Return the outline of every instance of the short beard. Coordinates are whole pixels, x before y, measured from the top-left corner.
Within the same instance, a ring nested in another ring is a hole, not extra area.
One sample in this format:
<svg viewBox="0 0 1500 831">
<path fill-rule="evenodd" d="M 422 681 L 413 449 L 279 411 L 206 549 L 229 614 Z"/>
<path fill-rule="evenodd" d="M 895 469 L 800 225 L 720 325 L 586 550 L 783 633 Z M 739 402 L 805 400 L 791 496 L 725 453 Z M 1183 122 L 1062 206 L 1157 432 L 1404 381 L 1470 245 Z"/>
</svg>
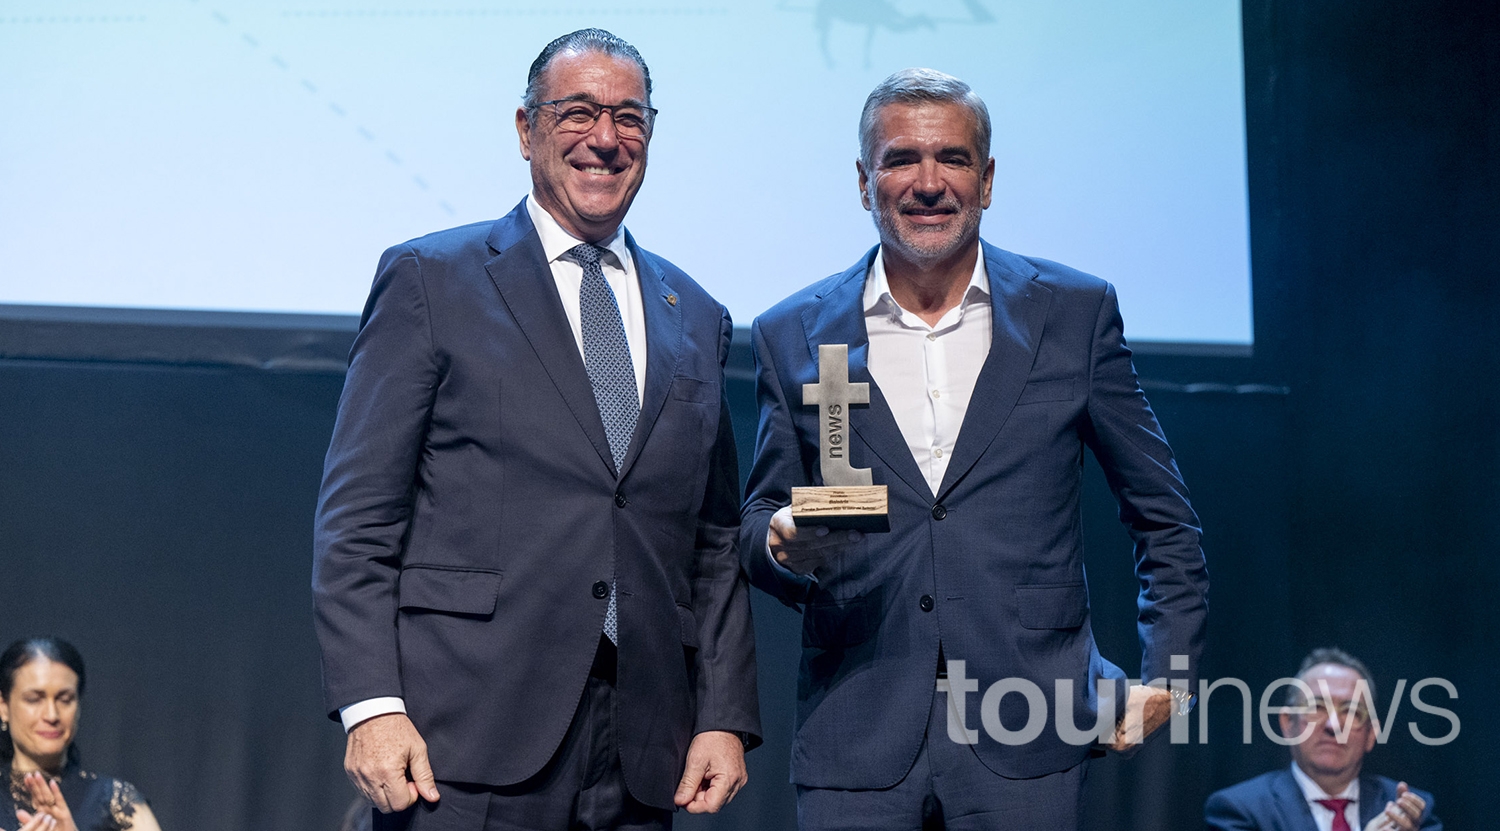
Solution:
<svg viewBox="0 0 1500 831">
<path fill-rule="evenodd" d="M 950 221 L 959 223 L 956 233 L 949 229 L 925 233 L 919 232 L 909 239 L 904 237 L 896 225 L 901 209 L 899 205 L 894 212 L 896 216 L 890 217 L 876 205 L 871 211 L 882 245 L 918 267 L 929 268 L 936 266 L 971 246 L 977 237 L 983 211 L 972 207 L 960 209 Z M 934 244 L 923 244 L 928 236 L 942 236 L 942 242 L 934 240 Z"/>
</svg>

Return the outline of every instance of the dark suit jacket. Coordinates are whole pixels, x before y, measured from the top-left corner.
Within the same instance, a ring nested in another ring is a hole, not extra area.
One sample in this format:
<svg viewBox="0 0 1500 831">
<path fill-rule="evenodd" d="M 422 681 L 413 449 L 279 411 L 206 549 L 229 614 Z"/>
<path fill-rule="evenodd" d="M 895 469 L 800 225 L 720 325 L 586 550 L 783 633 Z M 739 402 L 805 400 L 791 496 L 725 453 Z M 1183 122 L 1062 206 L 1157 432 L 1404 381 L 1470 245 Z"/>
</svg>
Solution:
<svg viewBox="0 0 1500 831">
<path fill-rule="evenodd" d="M 1027 259 L 985 244 L 983 250 L 992 298 L 993 339 L 941 486 L 934 495 L 913 459 L 883 394 L 867 371 L 868 340 L 861 306 L 865 276 L 875 250 L 845 272 L 812 285 L 761 316 L 753 327 L 761 421 L 742 528 L 741 553 L 753 583 L 786 602 L 806 606 L 791 777 L 800 785 L 835 788 L 884 788 L 902 779 L 920 748 L 932 703 L 940 641 L 947 661 L 964 660 L 981 693 L 1001 678 L 1025 678 L 1040 687 L 1047 704 L 1047 727 L 1036 741 L 1009 747 L 982 735 L 979 695 L 968 695 L 968 727 L 981 730 L 978 755 L 996 773 L 1021 779 L 1066 769 L 1085 759 L 1089 746 L 1068 744 L 1053 729 L 1058 679 L 1073 686 L 1065 701 L 1081 728 L 1095 724 L 1094 679 L 1122 679 L 1125 673 L 1101 657 L 1091 636 L 1079 504 L 1084 446 L 1092 448 L 1120 502 L 1121 517 L 1135 541 L 1136 570 L 1142 582 L 1139 622 L 1146 677 L 1192 677 L 1192 672 L 1169 672 L 1169 655 L 1187 655 L 1195 671 L 1205 628 L 1207 578 L 1196 523 L 1169 448 L 1136 382 L 1113 291 L 1105 282 L 1051 262 Z M 851 381 L 870 383 L 870 405 L 850 409 L 850 460 L 889 488 L 890 532 L 871 534 L 828 561 L 817 582 L 787 578 L 765 555 L 768 520 L 798 486 L 819 484 L 817 407 L 802 407 L 802 384 L 817 382 L 817 346 L 848 343 Z M 1002 698 L 1001 719 L 1015 731 L 1029 711 L 1022 695 Z"/>
<path fill-rule="evenodd" d="M 1205 816 L 1208 828 L 1220 831 L 1317 831 L 1311 811 L 1290 769 L 1284 767 L 1211 794 L 1205 805 Z M 1396 782 L 1385 777 L 1365 774 L 1360 776 L 1358 831 L 1396 798 Z M 1427 807 L 1420 826 L 1423 831 L 1442 831 L 1442 822 L 1434 814 L 1434 798 L 1425 791 L 1411 790 L 1424 799 Z"/>
<path fill-rule="evenodd" d="M 325 470 L 316 524 L 313 590 L 329 710 L 377 696 L 403 696 L 439 779 L 507 786 L 537 773 L 560 744 L 583 691 L 600 636 L 609 581 L 616 580 L 619 621 L 618 708 L 623 770 L 631 792 L 645 804 L 668 808 L 692 735 L 709 729 L 759 733 L 752 631 L 747 591 L 736 557 L 738 474 L 722 372 L 732 332 L 727 311 L 676 267 L 630 242 L 642 288 L 648 347 L 644 402 L 634 437 L 618 479 L 586 371 L 524 202 L 499 221 L 447 230 L 391 248 L 383 255 L 354 346 Z"/>
</svg>

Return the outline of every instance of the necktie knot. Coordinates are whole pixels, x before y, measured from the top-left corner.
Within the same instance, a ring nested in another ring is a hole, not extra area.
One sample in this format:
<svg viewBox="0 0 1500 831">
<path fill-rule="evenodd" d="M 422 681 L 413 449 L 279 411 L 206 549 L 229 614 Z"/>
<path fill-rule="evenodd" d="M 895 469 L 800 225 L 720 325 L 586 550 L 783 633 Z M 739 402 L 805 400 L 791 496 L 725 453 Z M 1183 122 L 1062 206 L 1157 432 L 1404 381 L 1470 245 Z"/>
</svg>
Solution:
<svg viewBox="0 0 1500 831">
<path fill-rule="evenodd" d="M 589 243 L 582 243 L 575 246 L 568 252 L 571 257 L 585 267 L 596 266 L 598 265 L 605 250 L 596 245 Z"/>
<path fill-rule="evenodd" d="M 1333 831 L 1352 831 L 1345 816 L 1345 808 L 1351 803 L 1351 799 L 1319 799 L 1313 801 L 1329 810 L 1334 814 L 1332 827 Z"/>
</svg>

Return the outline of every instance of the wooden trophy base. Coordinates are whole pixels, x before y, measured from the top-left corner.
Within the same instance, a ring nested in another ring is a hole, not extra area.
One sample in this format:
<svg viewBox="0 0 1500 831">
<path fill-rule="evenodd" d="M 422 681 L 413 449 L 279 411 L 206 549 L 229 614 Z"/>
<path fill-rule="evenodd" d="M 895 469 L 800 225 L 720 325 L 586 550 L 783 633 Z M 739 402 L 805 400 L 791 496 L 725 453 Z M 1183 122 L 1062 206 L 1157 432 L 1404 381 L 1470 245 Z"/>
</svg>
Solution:
<svg viewBox="0 0 1500 831">
<path fill-rule="evenodd" d="M 865 532 L 882 532 L 889 531 L 887 486 L 864 486 L 792 487 L 791 509 L 794 523 L 799 526 L 823 526 L 833 529 L 850 529 Z"/>
</svg>

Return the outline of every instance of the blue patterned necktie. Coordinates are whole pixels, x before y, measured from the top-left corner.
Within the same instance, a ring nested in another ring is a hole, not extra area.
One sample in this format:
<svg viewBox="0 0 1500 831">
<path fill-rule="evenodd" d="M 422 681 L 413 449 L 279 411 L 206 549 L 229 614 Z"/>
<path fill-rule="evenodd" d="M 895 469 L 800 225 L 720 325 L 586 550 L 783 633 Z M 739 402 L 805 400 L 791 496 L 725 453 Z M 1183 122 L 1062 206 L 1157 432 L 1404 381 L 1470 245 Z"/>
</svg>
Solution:
<svg viewBox="0 0 1500 831">
<path fill-rule="evenodd" d="M 640 406 L 634 369 L 621 315 L 615 296 L 604 277 L 599 261 L 604 249 L 585 243 L 570 249 L 569 253 L 582 267 L 583 277 L 580 289 L 580 312 L 585 364 L 613 458 L 616 474 L 620 471 L 637 423 Z M 612 643 L 618 643 L 617 605 L 615 588 L 612 581 L 603 630 Z"/>
</svg>

